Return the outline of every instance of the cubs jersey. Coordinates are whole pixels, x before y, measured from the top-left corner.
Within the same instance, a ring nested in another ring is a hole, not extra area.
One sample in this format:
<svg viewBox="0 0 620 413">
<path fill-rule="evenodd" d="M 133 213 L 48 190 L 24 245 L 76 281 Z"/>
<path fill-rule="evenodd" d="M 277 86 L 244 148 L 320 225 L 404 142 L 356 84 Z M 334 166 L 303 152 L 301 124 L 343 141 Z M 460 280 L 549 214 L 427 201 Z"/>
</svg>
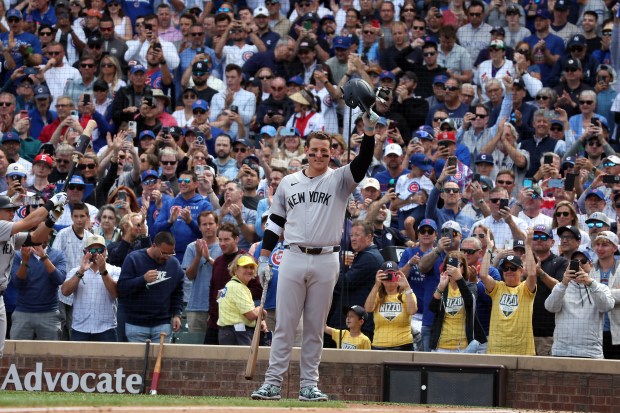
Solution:
<svg viewBox="0 0 620 413">
<path fill-rule="evenodd" d="M 535 355 L 534 339 L 532 325 L 533 307 L 535 292 L 530 292 L 525 282 L 521 282 L 517 287 L 509 287 L 502 281 L 497 281 L 493 290 L 487 293 L 492 299 L 492 305 L 490 327 L 488 339 L 488 354 L 504 354 Z"/>
<path fill-rule="evenodd" d="M 284 238 L 288 244 L 313 247 L 335 246 L 340 244 L 343 223 L 345 215 L 347 200 L 357 185 L 353 178 L 349 165 L 334 170 L 329 169 L 321 175 L 309 179 L 302 171 L 284 177 L 274 196 L 269 212 L 285 218 Z"/>
</svg>

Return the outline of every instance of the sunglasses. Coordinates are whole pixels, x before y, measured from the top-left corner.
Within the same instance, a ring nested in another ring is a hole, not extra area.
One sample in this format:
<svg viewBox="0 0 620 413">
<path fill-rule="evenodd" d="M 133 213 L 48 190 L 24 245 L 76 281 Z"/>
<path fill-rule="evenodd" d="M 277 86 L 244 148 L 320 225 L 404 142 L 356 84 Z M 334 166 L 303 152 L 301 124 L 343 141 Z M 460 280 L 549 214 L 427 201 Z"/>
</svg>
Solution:
<svg viewBox="0 0 620 413">
<path fill-rule="evenodd" d="M 192 33 L 190 34 L 194 37 L 198 37 L 203 35 L 203 33 Z"/>
<path fill-rule="evenodd" d="M 485 114 L 475 114 L 476 119 L 482 119 L 487 117 L 489 115 Z"/>
<path fill-rule="evenodd" d="M 203 76 L 207 74 L 207 72 L 192 72 L 193 75 L 199 77 Z"/>
<path fill-rule="evenodd" d="M 81 64 L 81 67 L 84 68 L 94 68 L 95 66 L 95 64 Z M 92 46 L 90 46 L 94 48 L 96 47 Z"/>
<path fill-rule="evenodd" d="M 469 99 L 473 99 L 474 97 L 474 95 L 464 94 L 462 92 L 461 97 L 463 99 L 467 98 Z"/>
<path fill-rule="evenodd" d="M 589 264 L 590 262 L 589 260 L 585 258 L 580 258 L 582 259 L 578 259 L 579 263 L 583 265 Z"/>
<path fill-rule="evenodd" d="M 51 36 L 52 34 L 52 32 L 40 32 L 39 35 L 42 36 Z"/>
<path fill-rule="evenodd" d="M 105 251 L 105 247 L 101 247 L 97 248 L 91 248 L 87 249 L 87 253 L 88 252 L 94 255 L 97 254 L 101 254 Z"/>
<path fill-rule="evenodd" d="M 161 161 L 161 165 L 162 164 L 167 166 L 174 165 L 178 162 L 176 160 L 174 161 Z"/>
<path fill-rule="evenodd" d="M 496 183 L 502 185 L 511 185 L 515 182 L 511 181 L 497 180 Z"/>
<path fill-rule="evenodd" d="M 112 27 L 107 28 L 105 27 L 99 27 L 100 31 L 105 32 L 111 32 L 115 29 Z"/>
<path fill-rule="evenodd" d="M 574 46 L 569 49 L 570 52 L 576 52 L 584 50 L 585 48 L 581 46 Z"/>
<path fill-rule="evenodd" d="M 437 122 L 442 122 L 448 118 L 442 118 L 436 117 L 432 119 L 434 120 L 432 121 Z"/>
<path fill-rule="evenodd" d="M 493 203 L 498 203 L 503 199 L 505 198 L 490 198 L 489 201 Z M 506 200 L 508 200 L 507 198 Z"/>
<path fill-rule="evenodd" d="M 375 34 L 375 32 L 370 30 L 366 30 L 362 32 L 365 34 Z"/>
<path fill-rule="evenodd" d="M 0 102 L 0 107 L 7 107 L 12 106 L 12 102 Z"/>
<path fill-rule="evenodd" d="M 153 185 L 157 183 L 157 179 L 150 179 L 143 181 L 143 184 L 148 186 L 149 185 Z"/>
<path fill-rule="evenodd" d="M 423 53 L 424 58 L 425 57 L 429 57 L 437 55 L 436 54 L 436 52 L 427 52 Z"/>
<path fill-rule="evenodd" d="M 413 26 L 413 30 L 420 30 L 422 31 L 426 29 L 425 26 Z"/>
<path fill-rule="evenodd" d="M 469 13 L 469 16 L 474 17 L 481 17 L 482 14 L 480 13 Z"/>
<path fill-rule="evenodd" d="M 468 255 L 472 255 L 481 250 L 477 249 L 461 249 L 462 252 Z"/>
<path fill-rule="evenodd" d="M 56 159 L 56 162 L 60 164 L 67 164 L 71 163 L 71 161 L 63 159 Z"/>
<path fill-rule="evenodd" d="M 559 126 L 554 126 L 550 127 L 550 131 L 562 132 L 564 129 L 563 127 L 558 125 Z"/>
<path fill-rule="evenodd" d="M 422 228 L 424 229 L 420 229 L 419 232 L 420 235 L 431 235 L 435 234 L 435 231 L 431 228 Z"/>
<path fill-rule="evenodd" d="M 333 143 L 335 144 L 332 144 L 331 148 L 333 149 L 337 149 L 339 148 L 339 144 L 337 143 Z"/>
<path fill-rule="evenodd" d="M 263 76 L 257 77 L 261 80 L 268 80 L 273 79 L 273 76 L 269 75 L 270 76 Z"/>
<path fill-rule="evenodd" d="M 565 217 L 569 217 L 571 214 L 571 213 L 567 211 L 563 211 L 561 212 L 559 211 L 555 213 L 555 217 L 561 217 L 561 216 Z"/>
<path fill-rule="evenodd" d="M 79 185 L 72 184 L 68 185 L 68 189 L 71 190 L 76 190 L 80 191 L 84 190 L 84 186 L 83 185 Z"/>
<path fill-rule="evenodd" d="M 529 49 L 518 49 L 517 52 L 521 54 L 527 54 L 529 53 Z"/>
<path fill-rule="evenodd" d="M 459 90 L 459 87 L 457 86 L 444 86 L 444 90 L 449 91 L 455 91 Z"/>
<path fill-rule="evenodd" d="M 404 8 L 403 7 L 402 12 L 413 12 L 416 10 L 412 8 Z M 413 28 L 416 29 L 416 27 Z"/>
<path fill-rule="evenodd" d="M 597 222 L 593 222 L 587 223 L 587 226 L 590 228 L 601 228 L 606 225 L 605 224 L 605 223 L 598 221 Z"/>
<path fill-rule="evenodd" d="M 613 167 L 619 165 L 611 161 L 607 161 L 603 163 L 603 167 Z"/>
<path fill-rule="evenodd" d="M 190 94 L 183 95 L 183 98 L 186 99 L 195 99 L 198 97 L 195 95 L 191 94 Z"/>
<path fill-rule="evenodd" d="M 460 189 L 458 188 L 446 188 L 442 190 L 444 191 L 442 192 L 447 193 L 451 193 L 455 194 L 460 192 Z"/>
<path fill-rule="evenodd" d="M 514 272 L 518 271 L 519 267 L 511 265 L 510 266 L 506 266 L 502 267 L 503 272 Z"/>
<path fill-rule="evenodd" d="M 573 68 L 567 68 L 566 70 L 565 68 L 565 72 L 569 73 L 573 73 L 581 69 Z"/>
<path fill-rule="evenodd" d="M 178 178 L 178 183 L 182 183 L 189 184 L 193 181 L 192 180 L 191 178 Z"/>
<path fill-rule="evenodd" d="M 81 164 L 77 167 L 81 170 L 90 169 L 95 169 L 96 167 L 97 166 L 93 163 L 89 163 L 91 164 Z"/>
<path fill-rule="evenodd" d="M 7 22 L 10 23 L 17 23 L 21 20 L 20 19 L 14 18 L 11 18 L 7 19 Z"/>
<path fill-rule="evenodd" d="M 536 241 L 540 240 L 541 241 L 546 241 L 550 238 L 549 235 L 545 234 L 534 234 L 533 236 L 533 240 Z"/>
<path fill-rule="evenodd" d="M 206 114 L 206 111 L 202 109 L 194 109 L 192 113 L 195 114 L 199 114 L 201 115 Z"/>
<path fill-rule="evenodd" d="M 550 98 L 549 96 L 541 95 L 537 96 L 536 95 L 536 100 L 549 100 Z"/>
<path fill-rule="evenodd" d="M 479 233 L 477 234 L 473 234 L 474 237 L 478 237 L 480 239 L 485 239 L 486 237 L 487 236 L 483 233 Z"/>
<path fill-rule="evenodd" d="M 594 103 L 594 101 L 590 100 L 581 100 L 578 102 L 582 105 L 590 105 Z"/>
<path fill-rule="evenodd" d="M 247 152 L 247 148 L 242 148 L 236 147 L 238 148 L 233 148 L 233 152 L 236 153 L 240 153 L 238 152 L 245 153 Z"/>
<path fill-rule="evenodd" d="M 217 9 L 217 13 L 228 13 L 233 11 L 230 8 L 226 7 L 221 7 Z"/>
<path fill-rule="evenodd" d="M 603 145 L 597 140 L 591 140 L 586 143 L 590 146 L 602 147 L 601 146 Z"/>
<path fill-rule="evenodd" d="M 102 67 L 111 68 L 109 67 L 114 67 L 114 64 L 110 63 L 102 63 L 101 65 Z"/>
<path fill-rule="evenodd" d="M 605 36 L 611 36 L 612 34 L 612 30 L 604 30 L 603 32 L 602 30 L 602 35 Z"/>
<path fill-rule="evenodd" d="M 505 49 L 501 48 L 495 47 L 490 47 L 489 50 L 491 52 L 502 51 Z"/>
</svg>

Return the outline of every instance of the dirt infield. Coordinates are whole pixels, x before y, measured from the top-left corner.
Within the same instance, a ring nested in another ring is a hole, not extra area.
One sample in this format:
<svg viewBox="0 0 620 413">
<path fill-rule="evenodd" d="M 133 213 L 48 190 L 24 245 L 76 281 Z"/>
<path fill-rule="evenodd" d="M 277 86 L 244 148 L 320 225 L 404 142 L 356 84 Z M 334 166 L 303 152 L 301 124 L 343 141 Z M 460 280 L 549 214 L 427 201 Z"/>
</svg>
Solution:
<svg viewBox="0 0 620 413">
<path fill-rule="evenodd" d="M 501 408 L 496 409 L 422 406 L 412 405 L 357 404 L 351 404 L 344 408 L 325 408 L 310 403 L 308 407 L 286 407 L 280 408 L 276 407 L 220 406 L 167 406 L 163 407 L 145 406 L 134 406 L 112 407 L 108 406 L 96 407 L 83 406 L 65 407 L 54 407 L 50 408 L 40 407 L 0 408 L 0 413 L 73 413 L 77 412 L 100 413 L 165 413 L 179 413 L 183 412 L 208 413 L 238 412 L 251 413 L 276 413 L 293 411 L 297 412 L 318 413 L 529 413 L 534 413 L 542 411 L 530 411 Z M 552 413 L 562 413 L 557 410 Z"/>
</svg>

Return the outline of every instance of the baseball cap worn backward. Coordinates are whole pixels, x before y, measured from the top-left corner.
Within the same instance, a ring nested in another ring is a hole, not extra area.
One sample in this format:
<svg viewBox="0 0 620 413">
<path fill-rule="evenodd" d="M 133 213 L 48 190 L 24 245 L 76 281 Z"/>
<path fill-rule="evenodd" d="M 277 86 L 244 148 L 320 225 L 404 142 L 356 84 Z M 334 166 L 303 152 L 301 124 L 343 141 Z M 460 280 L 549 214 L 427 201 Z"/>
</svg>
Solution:
<svg viewBox="0 0 620 413">
<path fill-rule="evenodd" d="M 0 209 L 14 209 L 18 208 L 18 206 L 12 203 L 11 198 L 5 195 L 0 195 Z"/>
<path fill-rule="evenodd" d="M 610 231 L 601 231 L 597 236 L 595 240 L 596 241 L 602 239 L 606 240 L 610 242 L 617 247 L 618 247 L 619 243 L 619 240 L 616 234 Z"/>
</svg>

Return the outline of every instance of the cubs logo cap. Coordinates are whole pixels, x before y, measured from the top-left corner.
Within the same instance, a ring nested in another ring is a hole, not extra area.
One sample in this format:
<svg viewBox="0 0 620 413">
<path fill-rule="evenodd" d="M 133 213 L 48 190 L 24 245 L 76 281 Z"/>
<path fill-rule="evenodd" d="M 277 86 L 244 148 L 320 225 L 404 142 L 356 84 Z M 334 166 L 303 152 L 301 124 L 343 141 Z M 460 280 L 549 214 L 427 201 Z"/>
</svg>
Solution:
<svg viewBox="0 0 620 413">
<path fill-rule="evenodd" d="M 437 231 L 437 226 L 436 222 L 432 219 L 426 218 L 426 219 L 421 220 L 418 226 L 418 230 L 425 226 L 431 227 L 434 231 Z"/>
<path fill-rule="evenodd" d="M 462 230 L 460 224 L 455 221 L 449 220 L 451 221 L 447 221 L 442 225 L 442 229 L 447 229 L 445 228 L 451 229 L 458 232 L 462 234 Z"/>
</svg>

